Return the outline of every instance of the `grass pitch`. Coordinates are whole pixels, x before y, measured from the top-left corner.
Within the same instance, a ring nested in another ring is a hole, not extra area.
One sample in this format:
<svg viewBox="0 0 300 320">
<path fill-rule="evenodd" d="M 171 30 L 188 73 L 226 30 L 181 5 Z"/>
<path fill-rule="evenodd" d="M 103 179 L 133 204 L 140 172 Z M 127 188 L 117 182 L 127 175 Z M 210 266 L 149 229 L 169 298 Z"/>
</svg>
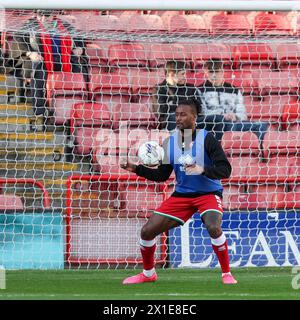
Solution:
<svg viewBox="0 0 300 320">
<path fill-rule="evenodd" d="M 293 275 L 290 268 L 247 268 L 233 269 L 232 271 L 239 283 L 237 285 L 225 286 L 221 283 L 220 270 L 210 269 L 174 269 L 158 270 L 158 282 L 123 286 L 121 281 L 126 277 L 135 274 L 141 270 L 61 270 L 57 271 L 47 270 L 22 270 L 6 272 L 6 290 L 0 290 L 0 300 L 16 299 L 49 300 L 76 300 L 80 299 L 101 300 L 175 300 L 236 299 L 241 300 L 296 299 L 300 299 L 300 290 L 293 289 L 291 284 Z"/>
</svg>

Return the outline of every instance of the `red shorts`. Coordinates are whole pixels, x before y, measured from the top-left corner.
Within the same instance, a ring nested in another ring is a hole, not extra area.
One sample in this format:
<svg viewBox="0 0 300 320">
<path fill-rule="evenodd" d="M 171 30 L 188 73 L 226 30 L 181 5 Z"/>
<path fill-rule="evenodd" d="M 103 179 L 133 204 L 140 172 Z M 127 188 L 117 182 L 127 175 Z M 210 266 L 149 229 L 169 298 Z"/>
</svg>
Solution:
<svg viewBox="0 0 300 320">
<path fill-rule="evenodd" d="M 214 211 L 223 214 L 222 200 L 218 195 L 209 194 L 194 198 L 170 197 L 162 203 L 160 207 L 155 210 L 154 209 L 154 213 L 170 218 L 178 222 L 183 225 L 194 213 L 199 212 L 202 217 L 206 212 L 210 211 Z"/>
</svg>

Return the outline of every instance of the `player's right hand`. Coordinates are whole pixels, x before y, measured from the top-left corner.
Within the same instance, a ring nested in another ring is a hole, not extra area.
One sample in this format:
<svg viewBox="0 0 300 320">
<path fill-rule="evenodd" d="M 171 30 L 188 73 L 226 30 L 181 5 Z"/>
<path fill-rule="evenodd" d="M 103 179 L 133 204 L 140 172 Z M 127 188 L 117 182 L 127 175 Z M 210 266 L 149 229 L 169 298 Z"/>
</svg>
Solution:
<svg viewBox="0 0 300 320">
<path fill-rule="evenodd" d="M 120 166 L 121 168 L 130 172 L 135 172 L 136 166 L 136 165 L 130 162 L 129 162 L 127 158 L 120 158 Z"/>
</svg>

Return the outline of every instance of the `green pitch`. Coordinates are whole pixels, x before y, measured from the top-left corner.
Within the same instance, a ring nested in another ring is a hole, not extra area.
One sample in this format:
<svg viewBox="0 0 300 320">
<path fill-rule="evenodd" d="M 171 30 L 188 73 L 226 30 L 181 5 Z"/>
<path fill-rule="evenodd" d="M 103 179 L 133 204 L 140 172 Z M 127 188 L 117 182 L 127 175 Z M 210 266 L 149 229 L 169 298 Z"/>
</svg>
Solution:
<svg viewBox="0 0 300 320">
<path fill-rule="evenodd" d="M 181 299 L 193 299 L 197 300 L 208 299 L 300 299 L 300 289 L 296 290 L 292 288 L 292 278 L 296 275 L 291 273 L 291 268 L 244 268 L 232 270 L 239 283 L 233 286 L 225 286 L 221 283 L 219 270 L 172 269 L 158 270 L 159 280 L 155 283 L 151 283 L 127 286 L 121 284 L 123 278 L 134 274 L 140 270 L 62 270 L 58 271 L 28 270 L 6 271 L 6 290 L 0 290 L 0 299 L 71 299 L 128 300 L 139 299 L 143 300 L 160 299 L 172 300 Z"/>
</svg>

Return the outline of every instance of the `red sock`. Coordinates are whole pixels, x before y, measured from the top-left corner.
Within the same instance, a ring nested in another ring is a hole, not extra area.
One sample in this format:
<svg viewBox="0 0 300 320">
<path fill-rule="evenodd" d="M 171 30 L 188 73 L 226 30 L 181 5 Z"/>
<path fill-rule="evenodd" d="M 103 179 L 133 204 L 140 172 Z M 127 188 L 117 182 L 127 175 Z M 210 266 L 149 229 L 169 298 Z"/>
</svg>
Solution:
<svg viewBox="0 0 300 320">
<path fill-rule="evenodd" d="M 156 248 L 156 244 L 154 239 L 149 241 L 143 240 L 141 238 L 140 243 L 140 248 L 143 261 L 143 266 L 144 270 L 150 270 L 154 268 L 155 263 L 154 259 L 154 255 Z"/>
<path fill-rule="evenodd" d="M 224 234 L 222 234 L 219 238 L 215 239 L 211 239 L 212 241 L 212 246 L 214 251 L 217 256 L 221 267 L 222 273 L 226 273 L 230 272 L 229 257 L 228 250 L 228 246 L 226 238 Z"/>
</svg>

